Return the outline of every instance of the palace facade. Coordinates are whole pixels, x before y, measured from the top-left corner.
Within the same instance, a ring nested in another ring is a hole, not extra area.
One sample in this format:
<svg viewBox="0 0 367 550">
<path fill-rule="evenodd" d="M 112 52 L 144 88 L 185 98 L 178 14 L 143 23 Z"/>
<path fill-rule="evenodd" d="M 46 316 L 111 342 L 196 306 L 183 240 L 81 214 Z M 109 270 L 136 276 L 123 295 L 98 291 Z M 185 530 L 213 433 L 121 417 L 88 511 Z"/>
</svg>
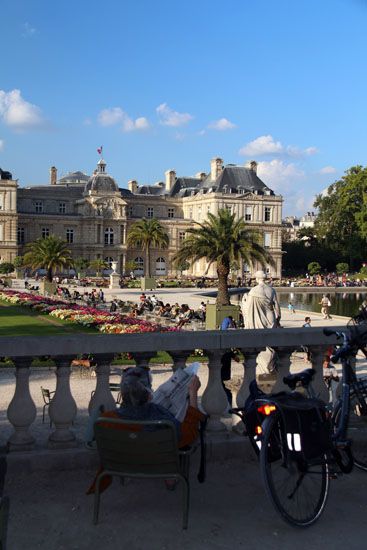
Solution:
<svg viewBox="0 0 367 550">
<path fill-rule="evenodd" d="M 185 237 L 185 231 L 195 223 L 204 221 L 209 212 L 216 214 L 220 208 L 228 208 L 250 226 L 262 233 L 264 246 L 270 250 L 275 262 L 275 267 L 267 267 L 270 276 L 277 278 L 281 273 L 281 243 L 282 197 L 275 194 L 257 175 L 257 162 L 252 162 L 249 167 L 230 164 L 224 166 L 221 158 L 215 158 L 211 161 L 209 173 L 201 172 L 192 177 L 177 176 L 175 170 L 168 170 L 165 174 L 165 180 L 152 185 L 140 185 L 134 180 L 128 181 L 128 189 L 119 187 L 114 178 L 106 172 L 106 162 L 101 158 L 92 176 L 79 172 L 74 172 L 58 179 L 56 167 L 50 168 L 50 184 L 21 188 L 9 172 L 0 171 L 0 262 L 10 262 L 25 252 L 25 245 L 39 238 L 53 234 L 59 236 L 69 244 L 73 257 L 82 257 L 90 260 L 101 258 L 109 262 L 115 261 L 121 273 L 125 273 L 128 266 L 135 261 L 135 275 L 142 275 L 145 271 L 145 255 L 140 249 L 127 247 L 127 236 L 130 226 L 141 218 L 158 218 L 169 236 L 169 246 L 167 250 L 155 249 L 151 250 L 151 273 L 156 276 L 177 274 L 177 270 L 172 266 L 172 258 Z M 197 276 L 205 275 L 207 267 L 206 260 L 197 261 L 185 274 Z M 251 274 L 261 267 L 241 265 L 237 274 Z M 215 266 L 211 266 L 207 276 L 216 276 Z"/>
</svg>

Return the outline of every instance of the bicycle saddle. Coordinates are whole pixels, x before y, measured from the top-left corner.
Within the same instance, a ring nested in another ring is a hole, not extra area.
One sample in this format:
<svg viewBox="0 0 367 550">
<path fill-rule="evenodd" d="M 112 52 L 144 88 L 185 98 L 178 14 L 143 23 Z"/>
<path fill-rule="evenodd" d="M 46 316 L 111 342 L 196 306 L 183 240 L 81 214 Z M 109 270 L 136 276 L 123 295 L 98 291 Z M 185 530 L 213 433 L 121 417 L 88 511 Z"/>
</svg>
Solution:
<svg viewBox="0 0 367 550">
<path fill-rule="evenodd" d="M 299 382 L 304 386 L 308 387 L 307 386 L 311 381 L 316 371 L 311 368 L 302 371 L 298 373 L 293 374 L 289 374 L 289 375 L 283 378 L 283 382 L 288 385 L 291 390 L 294 390 Z"/>
</svg>

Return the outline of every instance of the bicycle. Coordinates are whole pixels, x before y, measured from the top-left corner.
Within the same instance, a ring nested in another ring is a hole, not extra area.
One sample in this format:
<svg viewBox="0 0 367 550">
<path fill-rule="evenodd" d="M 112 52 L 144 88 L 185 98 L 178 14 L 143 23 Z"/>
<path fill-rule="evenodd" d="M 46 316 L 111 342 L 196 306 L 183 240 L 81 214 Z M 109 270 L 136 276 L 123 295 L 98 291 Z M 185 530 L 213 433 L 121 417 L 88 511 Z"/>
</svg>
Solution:
<svg viewBox="0 0 367 550">
<path fill-rule="evenodd" d="M 335 363 L 341 360 L 342 366 L 342 390 L 341 395 L 333 411 L 324 403 L 316 398 L 312 386 L 314 369 L 307 369 L 299 373 L 289 375 L 282 380 L 292 391 L 271 395 L 267 395 L 257 389 L 256 382 L 250 387 L 251 395 L 244 409 L 232 409 L 244 422 L 251 444 L 260 458 L 261 474 L 266 491 L 275 508 L 284 520 L 294 526 L 305 527 L 312 525 L 322 514 L 327 501 L 330 479 L 335 478 L 341 473 L 350 473 L 354 464 L 367 471 L 367 452 L 363 446 L 363 441 L 367 448 L 367 379 L 358 379 L 352 365 L 356 353 L 361 349 L 366 355 L 367 325 L 349 328 L 349 333 L 324 329 L 325 336 L 337 335 L 337 339 L 343 338 L 343 344 L 333 356 L 331 360 Z M 300 385 L 307 394 L 306 398 L 296 390 Z"/>
</svg>

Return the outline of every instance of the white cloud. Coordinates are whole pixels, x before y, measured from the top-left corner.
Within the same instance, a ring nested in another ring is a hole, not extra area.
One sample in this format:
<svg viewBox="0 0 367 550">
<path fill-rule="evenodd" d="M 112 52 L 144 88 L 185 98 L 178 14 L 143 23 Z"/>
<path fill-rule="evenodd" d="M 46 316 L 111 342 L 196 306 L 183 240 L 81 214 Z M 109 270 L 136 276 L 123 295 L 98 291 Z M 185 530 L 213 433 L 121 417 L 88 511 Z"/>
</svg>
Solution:
<svg viewBox="0 0 367 550">
<path fill-rule="evenodd" d="M 170 108 L 167 103 L 163 103 L 156 108 L 157 113 L 161 124 L 166 126 L 177 127 L 187 124 L 190 120 L 194 119 L 192 115 L 188 113 L 180 113 Z"/>
<path fill-rule="evenodd" d="M 115 108 L 104 109 L 99 113 L 98 118 L 98 122 L 103 126 L 108 126 L 121 125 L 121 127 L 124 132 L 128 132 L 142 130 L 146 130 L 150 126 L 147 118 L 143 117 L 139 117 L 135 120 L 130 117 L 119 107 L 113 107 Z"/>
<path fill-rule="evenodd" d="M 235 128 L 236 125 L 225 118 L 221 118 L 221 119 L 215 121 L 209 124 L 207 128 L 220 131 L 224 131 L 229 130 Z"/>
<path fill-rule="evenodd" d="M 32 25 L 28 22 L 27 22 L 22 25 L 23 30 L 22 35 L 24 37 L 33 37 L 36 33 L 37 32 L 35 28 L 31 26 Z"/>
<path fill-rule="evenodd" d="M 23 131 L 42 126 L 45 124 L 40 108 L 26 101 L 22 98 L 20 90 L 15 89 L 7 93 L 6 91 L 0 89 L 0 116 L 4 123 L 13 129 L 19 131 Z"/>
<path fill-rule="evenodd" d="M 319 173 L 322 174 L 332 174 L 336 173 L 337 169 L 332 166 L 328 165 L 319 170 Z"/>
<path fill-rule="evenodd" d="M 301 149 L 292 145 L 285 146 L 279 141 L 275 141 L 272 135 L 263 135 L 248 143 L 239 150 L 239 155 L 255 157 L 273 154 L 282 155 L 286 155 L 292 157 L 310 156 L 317 153 L 317 147 L 309 147 L 305 149 Z"/>
<path fill-rule="evenodd" d="M 294 184 L 296 180 L 301 180 L 305 175 L 304 171 L 294 163 L 287 163 L 278 159 L 274 159 L 268 162 L 264 161 L 258 163 L 257 173 L 260 179 L 261 179 L 272 189 L 282 194 L 286 191 L 294 188 Z"/>
<path fill-rule="evenodd" d="M 276 142 L 271 135 L 265 135 L 261 136 L 250 142 L 240 149 L 239 153 L 240 155 L 257 156 L 272 154 L 282 153 L 284 151 L 284 147 L 282 145 L 279 141 Z"/>
<path fill-rule="evenodd" d="M 87 117 L 83 120 L 83 125 L 86 126 L 91 126 L 93 122 L 92 122 L 91 118 Z"/>
<path fill-rule="evenodd" d="M 103 126 L 110 126 L 115 125 L 122 121 L 124 113 L 123 112 L 121 108 L 117 107 L 113 108 L 107 109 L 104 109 L 99 113 L 98 118 L 98 122 Z"/>
<path fill-rule="evenodd" d="M 4 140 L 0 139 L 0 150 L 1 152 L 4 148 Z"/>
</svg>

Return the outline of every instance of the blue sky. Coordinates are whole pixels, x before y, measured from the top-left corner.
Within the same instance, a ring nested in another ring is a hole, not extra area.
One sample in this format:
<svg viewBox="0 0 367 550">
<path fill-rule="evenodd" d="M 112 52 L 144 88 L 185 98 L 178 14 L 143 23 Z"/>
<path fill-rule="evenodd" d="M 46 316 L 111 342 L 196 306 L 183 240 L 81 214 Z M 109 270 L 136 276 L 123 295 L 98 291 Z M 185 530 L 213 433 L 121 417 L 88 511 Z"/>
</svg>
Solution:
<svg viewBox="0 0 367 550">
<path fill-rule="evenodd" d="M 91 174 L 98 159 L 96 149 L 102 144 L 109 171 L 123 188 L 131 178 L 149 184 L 164 179 L 164 170 L 175 169 L 179 175 L 192 175 L 199 171 L 208 171 L 210 159 L 218 155 L 227 163 L 243 164 L 255 158 L 259 163 L 259 176 L 273 189 L 284 196 L 284 214 L 301 214 L 311 209 L 314 195 L 341 176 L 349 166 L 365 163 L 367 136 L 367 70 L 366 42 L 367 0 L 201 0 L 180 2 L 172 0 L 81 0 L 54 2 L 47 0 L 2 0 L 2 30 L 0 72 L 0 166 L 12 172 L 22 186 L 48 182 L 49 166 L 56 165 L 60 174 L 79 169 Z"/>
</svg>

